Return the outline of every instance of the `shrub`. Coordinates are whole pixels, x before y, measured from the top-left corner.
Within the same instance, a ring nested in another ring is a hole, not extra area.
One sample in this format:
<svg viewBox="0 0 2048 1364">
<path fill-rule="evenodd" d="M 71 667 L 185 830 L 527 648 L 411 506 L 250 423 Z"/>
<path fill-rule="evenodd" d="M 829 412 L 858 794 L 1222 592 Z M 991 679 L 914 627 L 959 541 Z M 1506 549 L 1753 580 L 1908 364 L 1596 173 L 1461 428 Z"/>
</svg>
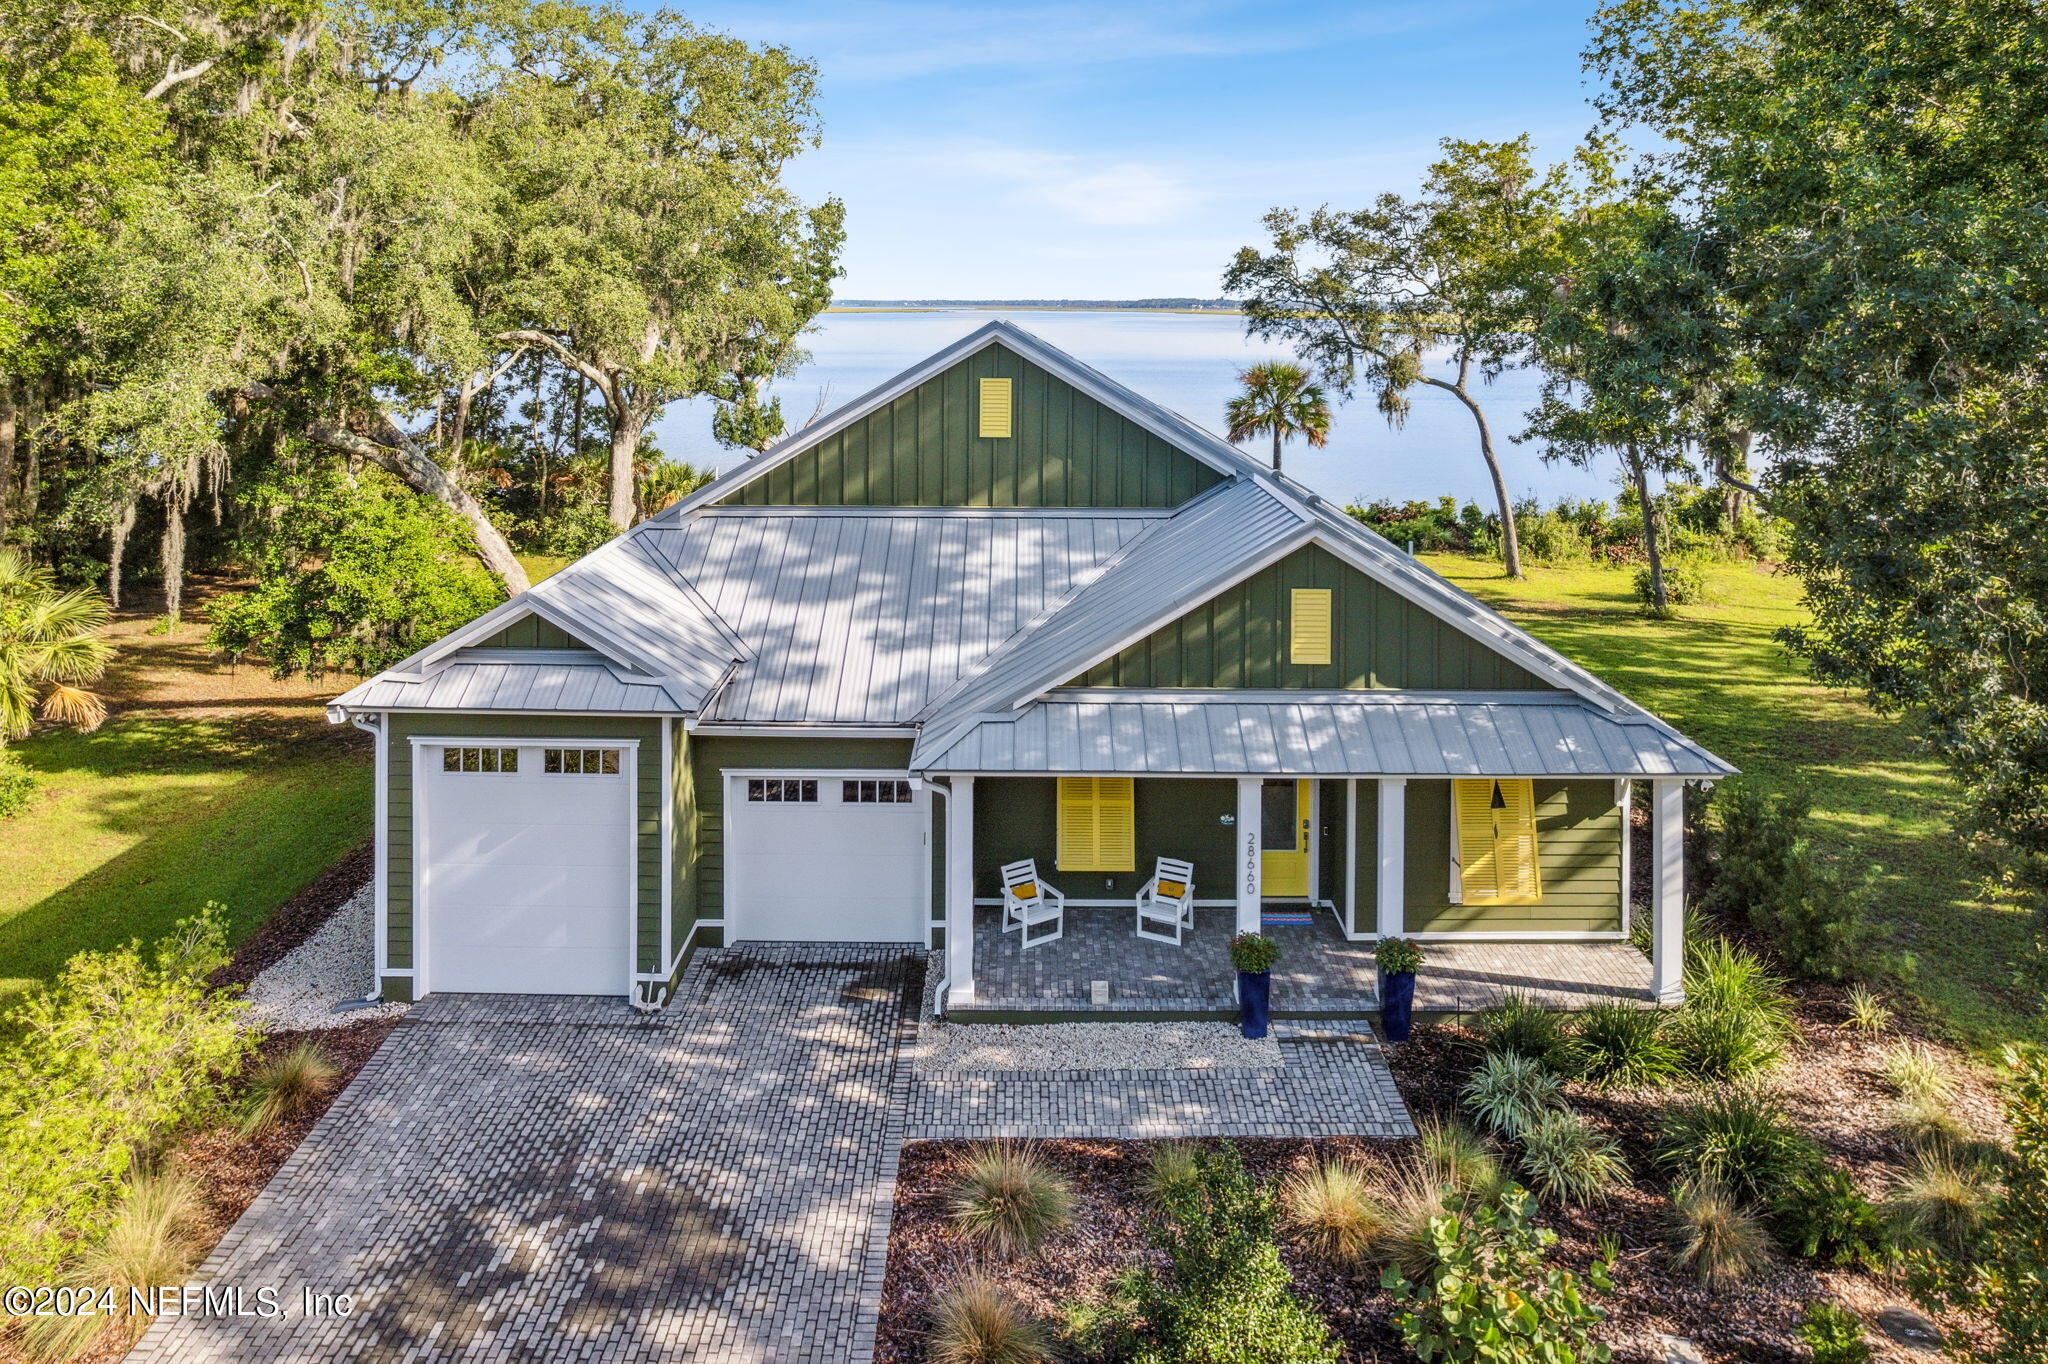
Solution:
<svg viewBox="0 0 2048 1364">
<path fill-rule="evenodd" d="M 1986 1203 L 1973 1257 L 1966 1259 L 1937 1255 L 1916 1256 L 1911 1280 L 1917 1298 L 1932 1307 L 1968 1310 L 1990 1323 L 1996 1338 L 1978 1355 L 1983 1364 L 2016 1364 L 2048 1358 L 2048 1297 L 2041 1288 L 2048 1280 L 2048 1240 L 2041 1232 L 2048 1224 L 2048 1054 L 2036 1049 L 2009 1048 L 2004 1057 L 2007 1070 L 2006 1114 L 2014 1134 L 2013 1151 L 2002 1185 Z"/>
<path fill-rule="evenodd" d="M 1660 1011 L 1616 1003 L 1602 1003 L 1580 1014 L 1576 1038 L 1582 1071 L 1587 1079 L 1598 1084 L 1627 1086 L 1661 1084 L 1669 1080 L 1679 1069 L 1678 1052 L 1663 1038 L 1664 1016 Z"/>
<path fill-rule="evenodd" d="M 1542 1007 L 1525 993 L 1510 990 L 1496 1003 L 1478 1012 L 1473 1022 L 1488 1053 L 1516 1055 L 1535 1061 L 1558 1075 L 1572 1075 L 1579 1062 L 1562 1012 Z"/>
<path fill-rule="evenodd" d="M 1770 1235 L 1747 1208 L 1719 1180 L 1706 1177 L 1680 1181 L 1672 1190 L 1666 1237 L 1675 1263 L 1692 1271 L 1701 1283 L 1716 1287 L 1736 1282 L 1762 1270 L 1772 1258 L 1773 1247 Z"/>
<path fill-rule="evenodd" d="M 36 776 L 4 743 L 0 743 L 0 819 L 10 818 L 25 811 L 31 803 L 38 784 Z"/>
<path fill-rule="evenodd" d="M 1341 1352 L 1321 1319 L 1292 1292 L 1274 1238 L 1277 1217 L 1276 1198 L 1249 1178 L 1233 1146 L 1199 1147 L 1194 1179 L 1171 1186 L 1147 1234 L 1153 1246 L 1171 1261 L 1170 1280 L 1146 1269 L 1124 1280 L 1114 1298 L 1116 1320 L 1094 1319 L 1090 1335 L 1136 1344 L 1131 1356 L 1141 1364 L 1335 1364 Z"/>
<path fill-rule="evenodd" d="M 1754 957 L 1719 938 L 1691 947 L 1685 975 L 1686 1003 L 1669 1021 L 1666 1036 L 1686 1069 L 1706 1080 L 1734 1080 L 1752 1076 L 1780 1061 L 1792 1035 L 1790 1009 L 1780 984 Z"/>
<path fill-rule="evenodd" d="M 1580 1115 L 1565 1108 L 1551 1108 L 1540 1113 L 1520 1134 L 1522 1149 L 1520 1165 L 1538 1194 L 1564 1204 L 1585 1204 L 1605 1197 L 1615 1184 L 1626 1181 L 1628 1171 L 1614 1139 L 1596 1130 Z"/>
<path fill-rule="evenodd" d="M 1853 1312 L 1834 1304 L 1816 1301 L 1806 1309 L 1798 1337 L 1811 1351 L 1814 1364 L 1862 1364 L 1872 1358 L 1874 1352 L 1865 1339 L 1862 1322 Z"/>
<path fill-rule="evenodd" d="M 1561 1104 L 1561 1081 L 1537 1060 L 1510 1051 L 1489 1053 L 1461 1091 L 1464 1103 L 1485 1126 L 1506 1136 L 1519 1136 L 1543 1113 Z"/>
<path fill-rule="evenodd" d="M 1145 1184 L 1148 1195 L 1155 1206 L 1160 1205 L 1174 1188 L 1194 1179 L 1197 1173 L 1196 1156 L 1198 1145 L 1187 1141 L 1167 1141 L 1152 1144 L 1146 1152 Z"/>
<path fill-rule="evenodd" d="M 332 1089 L 339 1071 L 321 1048 L 310 1040 L 301 1040 L 288 1050 L 261 1063 L 252 1078 L 239 1125 L 244 1135 L 252 1135 L 308 1112 Z"/>
<path fill-rule="evenodd" d="M 1818 979 L 1841 981 L 1855 972 L 1868 955 L 1869 877 L 1854 881 L 1836 864 L 1818 854 L 1812 846 L 1811 797 L 1800 788 L 1772 795 L 1752 781 L 1735 781 L 1718 791 L 1713 802 L 1715 846 L 1714 881 L 1703 900 L 1707 909 L 1740 917 L 1765 934 L 1796 973 Z"/>
<path fill-rule="evenodd" d="M 1880 1205 L 1892 1243 L 1902 1248 L 1966 1259 L 1973 1253 L 1973 1243 L 1981 1228 L 1992 1190 L 1983 1172 L 1947 1151 L 1923 1153 L 1887 1193 Z"/>
<path fill-rule="evenodd" d="M 949 1195 L 950 1212 L 955 1225 L 971 1240 L 997 1254 L 1007 1256 L 1028 1254 L 1070 1223 L 1074 1198 L 1070 1183 L 1028 1147 L 996 1142 L 978 1145 L 967 1158 L 965 1169 Z"/>
<path fill-rule="evenodd" d="M 1668 1111 L 1657 1147 L 1656 1162 L 1685 1179 L 1712 1178 L 1746 1201 L 1764 1203 L 1819 1158 L 1816 1146 L 1788 1120 L 1764 1093 L 1749 1088 L 1712 1093 Z"/>
<path fill-rule="evenodd" d="M 140 1174 L 130 1181 L 99 1239 L 88 1243 L 63 1278 L 69 1287 L 113 1290 L 114 1313 L 105 1315 L 86 1314 L 29 1318 L 24 1334 L 34 1356 L 44 1359 L 69 1359 L 109 1332 L 131 1339 L 147 1322 L 126 1312 L 130 1291 L 179 1285 L 188 1277 L 200 1254 L 197 1233 L 204 1221 L 203 1202 L 197 1185 L 186 1176 L 174 1174 Z"/>
<path fill-rule="evenodd" d="M 933 1302 L 926 1357 L 936 1364 L 1049 1364 L 1055 1357 L 1049 1333 L 1004 1286 L 983 1273 L 964 1276 L 941 1291 Z"/>
<path fill-rule="evenodd" d="M 1524 1190 L 1511 1190 L 1499 1208 L 1481 1207 L 1467 1214 L 1447 1211 L 1430 1224 L 1436 1263 L 1427 1283 L 1419 1285 L 1396 1270 L 1388 1270 L 1382 1281 L 1401 1309 L 1394 1324 L 1421 1361 L 1490 1359 L 1607 1361 L 1609 1347 L 1588 1341 L 1589 1330 L 1606 1314 L 1585 1300 L 1575 1274 L 1543 1264 L 1556 1233 L 1532 1224 L 1536 1201 Z M 1603 1254 L 1588 1271 L 1587 1280 L 1600 1291 L 1611 1291 L 1611 1255 Z"/>
<path fill-rule="evenodd" d="M 1893 1019 L 1893 1011 L 1874 990 L 1864 986 L 1855 986 L 1848 993 L 1848 1024 L 1854 1029 L 1865 1032 L 1880 1032 L 1889 1027 Z"/>
<path fill-rule="evenodd" d="M 1291 1177 L 1283 1187 L 1281 1197 L 1284 1221 L 1316 1254 L 1341 1263 L 1354 1263 L 1367 1257 L 1381 1242 L 1388 1228 L 1385 1207 L 1372 1181 L 1358 1166 L 1333 1160 Z"/>
<path fill-rule="evenodd" d="M 1525 556 L 1533 562 L 1554 566 L 1570 566 L 1590 562 L 1593 552 L 1592 541 L 1585 531 L 1564 516 L 1552 511 L 1536 511 L 1532 503 L 1517 514 L 1517 528 L 1520 545 Z"/>
<path fill-rule="evenodd" d="M 1666 554 L 1663 558 L 1662 568 L 1666 599 L 1672 605 L 1706 604 L 1714 600 L 1709 590 L 1704 560 L 1699 556 Z M 1633 578 L 1633 588 L 1638 601 L 1647 609 L 1653 608 L 1655 600 L 1655 583 L 1650 569 L 1646 566 L 1637 570 Z"/>
<path fill-rule="evenodd" d="M 1792 1253 L 1810 1260 L 1838 1266 L 1859 1266 L 1876 1273 L 1892 1260 L 1891 1244 L 1880 1211 L 1860 1193 L 1848 1172 L 1816 1155 L 1770 1196 L 1767 1223 L 1780 1244 Z"/>
<path fill-rule="evenodd" d="M 90 1240 L 108 1206 L 120 1196 L 137 1154 L 153 1150 L 178 1129 L 218 1114 L 222 1080 L 240 1070 L 255 1042 L 237 1023 L 246 1007 L 230 993 L 208 991 L 204 978 L 226 959 L 221 907 L 213 906 L 180 923 L 145 956 L 140 945 L 72 957 L 57 980 L 11 1012 L 0 1030 L 16 1034 L 0 1057 L 0 1280 L 19 1283 L 53 1282 L 75 1242 Z"/>
</svg>

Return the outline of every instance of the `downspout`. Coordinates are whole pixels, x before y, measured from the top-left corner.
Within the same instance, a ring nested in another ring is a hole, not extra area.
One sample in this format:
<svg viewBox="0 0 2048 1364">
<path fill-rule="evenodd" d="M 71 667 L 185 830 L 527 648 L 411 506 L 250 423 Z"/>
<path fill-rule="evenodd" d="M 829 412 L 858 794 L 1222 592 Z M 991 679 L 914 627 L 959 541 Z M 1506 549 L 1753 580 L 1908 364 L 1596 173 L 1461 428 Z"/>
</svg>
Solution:
<svg viewBox="0 0 2048 1364">
<path fill-rule="evenodd" d="M 388 969 L 388 839 L 388 716 L 382 713 L 366 716 L 350 712 L 347 717 L 353 726 L 373 737 L 374 743 L 373 939 L 373 984 L 362 1000 L 365 1005 L 381 1002 L 382 981 Z"/>
</svg>

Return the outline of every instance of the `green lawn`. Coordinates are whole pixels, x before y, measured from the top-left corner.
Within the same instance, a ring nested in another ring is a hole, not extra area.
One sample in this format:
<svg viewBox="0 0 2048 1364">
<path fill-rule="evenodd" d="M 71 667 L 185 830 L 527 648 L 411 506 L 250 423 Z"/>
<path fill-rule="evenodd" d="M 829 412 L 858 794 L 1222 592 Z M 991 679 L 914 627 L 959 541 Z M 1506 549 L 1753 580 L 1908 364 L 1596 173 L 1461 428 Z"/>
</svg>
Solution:
<svg viewBox="0 0 2048 1364">
<path fill-rule="evenodd" d="M 14 750 L 42 779 L 34 807 L 0 826 L 0 1008 L 56 973 L 71 954 L 157 935 L 210 899 L 226 904 L 237 942 L 370 832 L 371 786 L 367 748 L 352 731 L 331 729 L 319 715 L 319 698 L 347 684 L 273 684 L 260 669 L 212 670 L 193 626 L 169 636 L 148 636 L 138 621 L 115 626 L 121 653 L 108 684 L 119 697 L 114 717 L 95 734 L 44 733 L 24 741 Z"/>
<path fill-rule="evenodd" d="M 1774 785 L 1803 780 L 1813 792 L 1820 840 L 1857 864 L 1883 867 L 1878 907 L 1883 947 L 1918 959 L 1911 988 L 1961 1041 L 1985 1049 L 2015 1038 L 2048 1040 L 2048 1019 L 2011 984 L 2011 966 L 2028 948 L 2028 917 L 2021 906 L 1988 884 L 1987 869 L 1969 857 L 1954 832 L 1958 790 L 1909 724 L 1883 717 L 1842 693 L 1816 686 L 1773 638 L 1773 631 L 1801 616 L 1797 579 L 1741 564 L 1710 570 L 1713 605 L 1679 608 L 1676 620 L 1652 621 L 1635 610 L 1631 569 L 1536 569 L 1520 585 L 1503 578 L 1496 563 L 1461 556 L 1426 555 L 1424 561 L 1757 778 Z"/>
</svg>

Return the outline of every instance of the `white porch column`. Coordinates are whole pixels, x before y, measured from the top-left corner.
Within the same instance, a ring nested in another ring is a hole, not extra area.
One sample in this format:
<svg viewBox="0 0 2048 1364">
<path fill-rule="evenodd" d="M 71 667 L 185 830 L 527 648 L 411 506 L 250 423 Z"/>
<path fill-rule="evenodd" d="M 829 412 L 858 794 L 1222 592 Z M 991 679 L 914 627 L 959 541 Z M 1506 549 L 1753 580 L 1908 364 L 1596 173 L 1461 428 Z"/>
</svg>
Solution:
<svg viewBox="0 0 2048 1364">
<path fill-rule="evenodd" d="M 1240 777 L 1238 783 L 1235 833 L 1237 842 L 1236 891 L 1236 932 L 1258 932 L 1261 926 L 1262 866 L 1261 862 L 1262 802 L 1263 779 L 1256 777 Z"/>
<path fill-rule="evenodd" d="M 1405 926 L 1405 778 L 1385 777 L 1378 780 L 1376 853 L 1377 859 L 1376 899 L 1378 935 L 1382 938 L 1401 936 Z"/>
<path fill-rule="evenodd" d="M 1684 909 L 1683 839 L 1684 787 L 1683 780 L 1656 780 L 1651 783 L 1653 811 L 1652 993 L 1660 1003 L 1675 1004 L 1683 1001 Z"/>
<path fill-rule="evenodd" d="M 971 1004 L 975 1000 L 973 873 L 974 777 L 953 777 L 947 804 L 945 832 L 945 930 L 949 1005 Z"/>
</svg>

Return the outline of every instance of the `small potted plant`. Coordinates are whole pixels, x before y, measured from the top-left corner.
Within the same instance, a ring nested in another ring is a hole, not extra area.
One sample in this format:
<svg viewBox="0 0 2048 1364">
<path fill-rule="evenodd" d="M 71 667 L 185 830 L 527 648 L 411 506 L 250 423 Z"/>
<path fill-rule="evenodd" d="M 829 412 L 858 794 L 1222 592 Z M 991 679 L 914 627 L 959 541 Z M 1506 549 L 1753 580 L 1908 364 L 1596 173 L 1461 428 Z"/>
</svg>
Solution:
<svg viewBox="0 0 2048 1364">
<path fill-rule="evenodd" d="M 1405 1042 L 1410 1035 L 1416 971 L 1423 962 L 1423 950 L 1413 939 L 1389 937 L 1380 939 L 1374 951 L 1380 975 L 1381 1020 L 1386 1039 L 1392 1042 Z"/>
<path fill-rule="evenodd" d="M 1231 938 L 1229 946 L 1230 955 L 1236 974 L 1242 1035 L 1250 1040 L 1267 1036 L 1270 998 L 1270 973 L 1278 955 L 1278 946 L 1273 940 L 1258 932 L 1240 932 Z"/>
</svg>

